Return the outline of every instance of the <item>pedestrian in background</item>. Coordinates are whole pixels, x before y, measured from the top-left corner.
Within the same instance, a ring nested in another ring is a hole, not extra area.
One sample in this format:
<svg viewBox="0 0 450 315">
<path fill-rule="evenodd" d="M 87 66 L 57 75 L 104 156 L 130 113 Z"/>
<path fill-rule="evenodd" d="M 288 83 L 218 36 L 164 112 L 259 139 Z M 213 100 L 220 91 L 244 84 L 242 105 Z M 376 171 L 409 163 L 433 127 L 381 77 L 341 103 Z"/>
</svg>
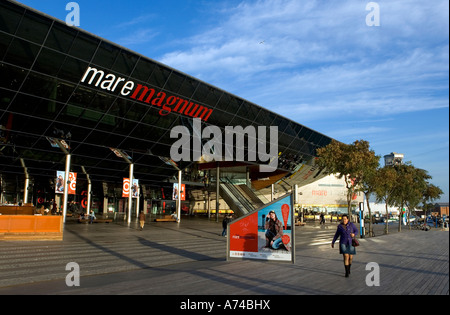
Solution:
<svg viewBox="0 0 450 315">
<path fill-rule="evenodd" d="M 140 229 L 141 230 L 143 230 L 145 222 L 145 215 L 143 211 L 141 211 L 139 215 Z"/>
<path fill-rule="evenodd" d="M 339 237 L 339 246 L 340 252 L 343 256 L 344 263 L 345 269 L 345 277 L 349 277 L 350 273 L 351 263 L 352 265 L 353 256 L 356 255 L 356 250 L 352 243 L 353 237 L 354 239 L 358 231 L 356 227 L 353 223 L 349 221 L 348 216 L 343 214 L 341 224 L 339 224 L 331 245 L 334 249 L 334 244 Z"/>
<path fill-rule="evenodd" d="M 222 232 L 222 236 L 226 236 L 227 231 L 227 227 L 228 225 L 232 220 L 232 216 L 228 214 L 227 216 L 226 214 L 222 222 L 223 231 Z"/>
</svg>

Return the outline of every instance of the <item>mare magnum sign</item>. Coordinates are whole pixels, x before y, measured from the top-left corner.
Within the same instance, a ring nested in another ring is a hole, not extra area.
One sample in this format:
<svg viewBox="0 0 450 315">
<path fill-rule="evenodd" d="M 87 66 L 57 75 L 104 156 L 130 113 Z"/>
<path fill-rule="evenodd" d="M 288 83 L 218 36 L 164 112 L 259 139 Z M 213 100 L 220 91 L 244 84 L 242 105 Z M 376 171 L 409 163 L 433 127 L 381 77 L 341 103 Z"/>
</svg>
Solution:
<svg viewBox="0 0 450 315">
<path fill-rule="evenodd" d="M 191 117 L 200 119 L 206 122 L 212 114 L 213 110 L 205 106 L 200 105 L 179 97 L 173 96 L 168 96 L 165 92 L 161 91 L 157 92 L 155 89 L 145 86 L 115 75 L 111 73 L 107 74 L 103 71 L 93 67 L 88 67 L 81 80 L 82 83 L 86 83 L 110 92 L 119 92 L 121 96 L 126 96 L 130 98 L 150 105 L 157 106 L 162 109 L 158 112 L 162 116 L 166 116 L 172 112 L 176 112 Z"/>
</svg>

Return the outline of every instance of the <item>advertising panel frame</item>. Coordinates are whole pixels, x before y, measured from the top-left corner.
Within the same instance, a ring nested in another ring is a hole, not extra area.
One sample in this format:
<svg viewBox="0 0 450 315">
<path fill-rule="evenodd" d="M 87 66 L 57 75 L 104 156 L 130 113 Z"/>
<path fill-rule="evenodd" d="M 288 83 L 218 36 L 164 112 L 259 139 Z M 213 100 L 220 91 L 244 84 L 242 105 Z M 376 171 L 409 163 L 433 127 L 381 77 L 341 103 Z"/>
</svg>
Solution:
<svg viewBox="0 0 450 315">
<path fill-rule="evenodd" d="M 270 261 L 295 264 L 295 231 L 294 202 L 292 192 L 280 197 L 252 212 L 245 215 L 231 222 L 227 226 L 227 261 L 238 260 L 251 260 Z M 286 249 L 273 249 L 271 246 L 267 247 L 268 243 L 265 227 L 261 223 L 266 222 L 267 214 L 275 210 L 278 219 L 283 225 L 283 247 Z M 287 217 L 281 212 L 284 205 L 289 205 L 289 212 Z M 235 250 L 240 247 L 244 250 Z M 282 255 L 277 251 L 283 251 Z M 284 243 L 289 238 L 289 242 Z M 290 227 L 290 230 L 285 228 Z"/>
</svg>

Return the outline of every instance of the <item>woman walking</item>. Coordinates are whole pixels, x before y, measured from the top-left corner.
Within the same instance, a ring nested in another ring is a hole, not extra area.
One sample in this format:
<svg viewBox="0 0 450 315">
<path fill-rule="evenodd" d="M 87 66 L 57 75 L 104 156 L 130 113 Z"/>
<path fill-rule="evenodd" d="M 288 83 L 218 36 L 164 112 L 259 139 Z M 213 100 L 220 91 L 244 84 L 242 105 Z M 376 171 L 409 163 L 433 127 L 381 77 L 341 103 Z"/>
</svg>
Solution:
<svg viewBox="0 0 450 315">
<path fill-rule="evenodd" d="M 340 239 L 339 243 L 340 252 L 343 256 L 344 263 L 345 269 L 345 277 L 349 277 L 353 257 L 356 253 L 356 248 L 352 245 L 352 241 L 358 231 L 355 225 L 351 222 L 349 222 L 348 215 L 343 215 L 342 218 L 341 224 L 339 224 L 331 245 L 334 249 L 334 244 L 339 237 Z"/>
</svg>

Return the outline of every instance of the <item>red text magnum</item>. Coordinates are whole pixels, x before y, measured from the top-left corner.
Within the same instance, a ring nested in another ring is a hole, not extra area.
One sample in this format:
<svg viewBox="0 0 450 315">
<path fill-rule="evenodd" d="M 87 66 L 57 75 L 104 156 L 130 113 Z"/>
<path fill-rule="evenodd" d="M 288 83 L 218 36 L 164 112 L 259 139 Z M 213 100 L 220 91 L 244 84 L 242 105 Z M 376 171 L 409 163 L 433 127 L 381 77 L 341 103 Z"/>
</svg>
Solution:
<svg viewBox="0 0 450 315">
<path fill-rule="evenodd" d="M 132 99 L 151 105 L 161 107 L 159 114 L 163 116 L 167 115 L 172 112 L 176 112 L 194 118 L 199 118 L 206 122 L 212 114 L 213 110 L 207 107 L 197 104 L 176 96 L 168 96 L 165 92 L 161 91 L 157 92 L 155 89 L 130 81 L 126 81 L 126 79 L 110 73 L 105 75 L 105 72 L 89 66 L 80 82 L 86 83 L 111 92 L 119 91 L 120 95 L 127 96 Z"/>
</svg>

